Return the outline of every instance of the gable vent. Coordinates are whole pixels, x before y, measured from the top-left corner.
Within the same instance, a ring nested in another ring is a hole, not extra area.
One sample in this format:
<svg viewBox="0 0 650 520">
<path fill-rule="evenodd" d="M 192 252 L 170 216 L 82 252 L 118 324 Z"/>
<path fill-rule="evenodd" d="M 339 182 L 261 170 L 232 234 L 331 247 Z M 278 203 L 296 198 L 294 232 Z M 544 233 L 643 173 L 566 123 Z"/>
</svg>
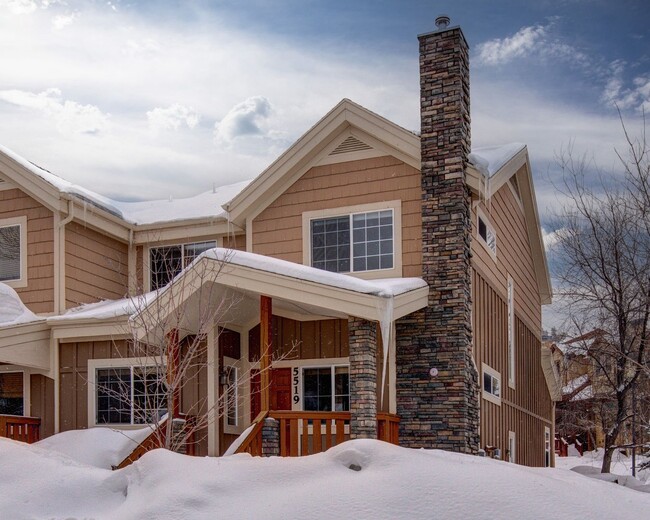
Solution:
<svg viewBox="0 0 650 520">
<path fill-rule="evenodd" d="M 373 148 L 352 136 L 350 136 L 342 142 L 329 154 L 330 156 L 359 151 L 370 150 Z"/>
</svg>

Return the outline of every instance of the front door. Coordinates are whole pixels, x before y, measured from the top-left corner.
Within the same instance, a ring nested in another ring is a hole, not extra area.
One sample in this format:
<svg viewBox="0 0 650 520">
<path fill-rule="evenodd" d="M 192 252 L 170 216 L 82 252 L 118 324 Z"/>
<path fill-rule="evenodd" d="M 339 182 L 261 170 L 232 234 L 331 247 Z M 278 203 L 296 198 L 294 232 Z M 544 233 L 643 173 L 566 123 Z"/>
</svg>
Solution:
<svg viewBox="0 0 650 520">
<path fill-rule="evenodd" d="M 291 400 L 291 368 L 281 368 L 279 369 L 271 369 L 270 406 L 271 410 L 291 410 L 292 405 Z M 251 421 L 253 421 L 261 411 L 261 398 L 260 375 L 258 371 L 252 372 L 251 383 Z"/>
</svg>

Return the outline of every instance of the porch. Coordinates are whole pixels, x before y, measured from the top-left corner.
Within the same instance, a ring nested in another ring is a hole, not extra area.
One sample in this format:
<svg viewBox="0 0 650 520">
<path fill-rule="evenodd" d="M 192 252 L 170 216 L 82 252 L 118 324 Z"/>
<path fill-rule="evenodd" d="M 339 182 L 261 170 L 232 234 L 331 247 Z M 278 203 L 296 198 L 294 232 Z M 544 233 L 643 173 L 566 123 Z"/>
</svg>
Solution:
<svg viewBox="0 0 650 520">
<path fill-rule="evenodd" d="M 193 264 L 130 320 L 142 333 L 138 341 L 156 343 L 168 338 L 168 371 L 175 374 L 184 338 L 201 335 L 205 338 L 204 407 L 206 430 L 201 434 L 207 441 L 207 454 L 215 456 L 234 451 L 260 455 L 296 456 L 318 453 L 351 438 L 376 438 L 397 444 L 399 420 L 395 414 L 394 320 L 427 305 L 428 287 L 421 279 L 363 280 L 247 253 L 213 250 Z M 178 410 L 192 415 L 185 395 L 178 395 Z M 276 437 L 276 452 L 262 449 L 268 436 Z M 204 316 L 210 316 L 209 323 L 200 320 Z M 156 322 L 146 322 L 153 315 Z"/>
<path fill-rule="evenodd" d="M 36 417 L 30 417 L 15 415 L 0 415 L 0 437 L 2 437 L 31 444 L 40 440 L 40 431 L 41 419 Z"/>
</svg>

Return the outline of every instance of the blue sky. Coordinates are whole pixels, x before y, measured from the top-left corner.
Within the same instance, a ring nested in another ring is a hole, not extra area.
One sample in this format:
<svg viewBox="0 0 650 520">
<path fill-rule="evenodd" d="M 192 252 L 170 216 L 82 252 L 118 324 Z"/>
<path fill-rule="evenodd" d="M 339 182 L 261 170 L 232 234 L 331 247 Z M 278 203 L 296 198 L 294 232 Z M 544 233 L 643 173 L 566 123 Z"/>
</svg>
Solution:
<svg viewBox="0 0 650 520">
<path fill-rule="evenodd" d="M 617 104 L 632 131 L 640 129 L 642 108 L 650 113 L 650 8 L 647 1 L 564 0 L 512 1 L 320 1 L 316 0 L 238 1 L 153 1 L 149 2 L 50 0 L 0 0 L 0 143 L 65 178 L 113 198 L 126 199 L 182 197 L 255 176 L 342 98 L 349 98 L 407 128 L 419 130 L 417 34 L 433 30 L 435 17 L 444 12 L 463 29 L 471 48 L 472 138 L 474 147 L 518 141 L 529 144 L 541 216 L 546 231 L 553 231 L 552 210 L 559 201 L 552 184 L 557 177 L 556 154 L 573 142 L 577 153 L 588 152 L 603 170 L 615 169 L 614 146 L 623 147 Z"/>
</svg>

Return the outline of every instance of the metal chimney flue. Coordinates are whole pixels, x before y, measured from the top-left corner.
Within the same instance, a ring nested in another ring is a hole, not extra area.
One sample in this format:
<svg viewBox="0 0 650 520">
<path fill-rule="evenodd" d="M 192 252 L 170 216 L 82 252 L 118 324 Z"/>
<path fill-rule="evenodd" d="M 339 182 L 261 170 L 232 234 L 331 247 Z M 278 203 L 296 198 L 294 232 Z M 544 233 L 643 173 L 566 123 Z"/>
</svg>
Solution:
<svg viewBox="0 0 650 520">
<path fill-rule="evenodd" d="M 438 30 L 443 30 L 447 28 L 449 26 L 450 22 L 450 17 L 446 15 L 439 15 L 435 20 L 435 24 Z"/>
</svg>

